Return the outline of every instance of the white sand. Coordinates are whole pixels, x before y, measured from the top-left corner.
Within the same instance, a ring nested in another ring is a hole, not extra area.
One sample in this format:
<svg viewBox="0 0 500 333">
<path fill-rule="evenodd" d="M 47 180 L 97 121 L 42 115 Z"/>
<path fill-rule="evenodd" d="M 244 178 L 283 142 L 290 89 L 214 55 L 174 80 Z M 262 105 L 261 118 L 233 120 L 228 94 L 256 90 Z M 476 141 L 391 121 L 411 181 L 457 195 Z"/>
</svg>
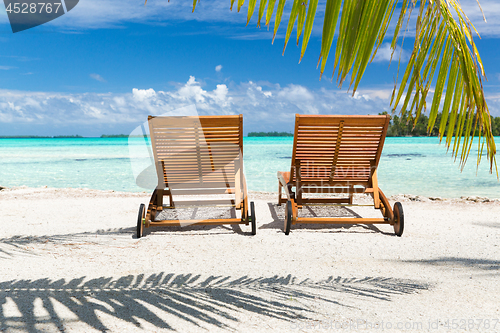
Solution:
<svg viewBox="0 0 500 333">
<path fill-rule="evenodd" d="M 135 234 L 138 205 L 148 201 L 150 195 L 74 189 L 40 189 L 18 188 L 0 191 L 0 331 L 13 332 L 61 331 L 76 332 L 108 331 L 115 332 L 212 331 L 269 332 L 382 331 L 381 326 L 370 328 L 366 325 L 383 325 L 384 331 L 418 331 L 442 332 L 485 331 L 500 332 L 500 201 L 476 202 L 469 200 L 431 200 L 406 196 L 389 199 L 402 201 L 405 214 L 405 231 L 402 238 L 395 237 L 391 226 L 339 226 L 325 225 L 293 226 L 289 237 L 283 234 L 283 208 L 275 206 L 276 194 L 250 193 L 256 204 L 258 229 L 256 236 L 249 236 L 250 226 L 163 228 L 147 229 L 145 237 L 137 240 Z M 365 209 L 360 214 L 374 214 Z"/>
</svg>

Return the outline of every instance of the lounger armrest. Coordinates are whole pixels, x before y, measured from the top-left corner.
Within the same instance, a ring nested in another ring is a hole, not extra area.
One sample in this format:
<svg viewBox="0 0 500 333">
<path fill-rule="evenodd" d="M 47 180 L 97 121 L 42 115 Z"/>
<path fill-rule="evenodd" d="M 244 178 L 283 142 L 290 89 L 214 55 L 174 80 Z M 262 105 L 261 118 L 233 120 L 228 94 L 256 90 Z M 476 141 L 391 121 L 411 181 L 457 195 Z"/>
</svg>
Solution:
<svg viewBox="0 0 500 333">
<path fill-rule="evenodd" d="M 288 200 L 291 200 L 291 194 L 288 187 L 288 181 L 289 175 L 288 176 L 286 175 L 290 173 L 284 172 L 282 172 L 278 171 L 277 176 L 279 181 L 281 185 L 284 189 Z"/>
</svg>

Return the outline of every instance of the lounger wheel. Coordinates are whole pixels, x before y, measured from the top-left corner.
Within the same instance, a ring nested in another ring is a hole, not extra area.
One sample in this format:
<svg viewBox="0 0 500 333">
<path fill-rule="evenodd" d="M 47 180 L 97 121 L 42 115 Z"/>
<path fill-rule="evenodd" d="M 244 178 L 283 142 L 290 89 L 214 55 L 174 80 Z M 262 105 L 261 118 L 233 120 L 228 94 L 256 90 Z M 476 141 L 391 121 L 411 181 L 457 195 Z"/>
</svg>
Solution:
<svg viewBox="0 0 500 333">
<path fill-rule="evenodd" d="M 394 226 L 393 224 L 395 234 L 396 236 L 401 237 L 403 233 L 404 227 L 404 214 L 403 210 L 402 205 L 399 201 L 394 204 L 394 210 L 393 208 L 394 214 Z"/>
<path fill-rule="evenodd" d="M 293 213 L 292 210 L 292 203 L 289 199 L 286 204 L 285 210 L 285 214 L 284 229 L 285 235 L 289 235 L 291 227 L 292 221 L 292 217 Z"/>
<path fill-rule="evenodd" d="M 145 205 L 143 204 L 141 204 L 139 209 L 137 223 L 137 238 L 141 238 L 143 234 L 144 223 L 145 213 Z"/>
<path fill-rule="evenodd" d="M 250 213 L 251 225 L 252 230 L 251 233 L 252 235 L 256 235 L 256 220 L 255 211 L 254 202 L 250 202 L 250 207 L 251 215 Z"/>
</svg>

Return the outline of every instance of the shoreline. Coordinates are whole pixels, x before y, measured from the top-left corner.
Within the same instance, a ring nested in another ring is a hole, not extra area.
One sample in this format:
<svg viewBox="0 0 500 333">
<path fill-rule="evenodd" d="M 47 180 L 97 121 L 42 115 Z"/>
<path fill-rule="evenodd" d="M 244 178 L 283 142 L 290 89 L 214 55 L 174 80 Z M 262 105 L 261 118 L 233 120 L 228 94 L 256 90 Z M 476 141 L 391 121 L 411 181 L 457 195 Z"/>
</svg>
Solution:
<svg viewBox="0 0 500 333">
<path fill-rule="evenodd" d="M 104 190 L 85 188 L 62 187 L 60 188 L 44 186 L 37 187 L 21 186 L 6 187 L 0 185 L 0 194 L 4 194 L 12 192 L 35 192 L 46 191 L 50 192 L 73 191 L 83 194 L 101 195 L 126 196 L 135 197 L 139 196 L 150 195 L 153 191 L 130 192 L 126 191 Z M 458 198 L 450 198 L 435 196 L 426 196 L 410 194 L 395 194 L 397 195 L 387 196 L 390 202 L 396 201 L 407 202 L 458 202 L 495 203 L 500 203 L 500 198 L 491 198 L 484 196 L 462 196 Z M 248 193 L 250 198 L 269 199 L 272 203 L 276 200 L 278 192 L 258 191 L 249 190 Z M 368 198 L 368 195 L 360 194 L 355 194 L 355 198 L 363 200 L 364 197 Z"/>
</svg>

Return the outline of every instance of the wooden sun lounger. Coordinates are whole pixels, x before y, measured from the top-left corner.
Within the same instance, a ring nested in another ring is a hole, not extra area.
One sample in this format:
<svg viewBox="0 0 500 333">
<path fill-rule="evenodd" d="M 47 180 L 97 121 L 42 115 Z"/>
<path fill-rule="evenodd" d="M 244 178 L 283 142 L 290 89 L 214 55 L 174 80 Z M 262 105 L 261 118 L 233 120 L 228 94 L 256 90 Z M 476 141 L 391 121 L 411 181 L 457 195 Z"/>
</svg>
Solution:
<svg viewBox="0 0 500 333">
<path fill-rule="evenodd" d="M 378 188 L 377 170 L 390 119 L 389 115 L 374 116 L 298 115 L 296 117 L 292 160 L 290 172 L 278 172 L 279 188 L 278 206 L 286 202 L 284 230 L 288 236 L 292 224 L 302 223 L 363 224 L 388 224 L 393 225 L 396 236 L 402 236 L 404 226 L 404 218 L 402 206 L 399 202 L 395 203 L 393 211 L 384 193 Z M 332 205 L 353 206 L 353 193 L 365 193 L 373 196 L 373 207 L 381 211 L 383 218 L 337 218 L 298 217 L 298 210 L 305 206 L 319 204 Z M 315 193 L 346 194 L 346 197 L 304 197 L 303 193 Z M 282 197 L 283 189 L 286 197 Z"/>
<path fill-rule="evenodd" d="M 163 117 L 148 116 L 151 142 L 158 179 L 158 184 L 152 195 L 147 208 L 142 203 L 139 210 L 137 225 L 137 238 L 142 237 L 144 228 L 156 226 L 181 226 L 195 224 L 202 225 L 236 224 L 251 224 L 253 236 L 256 232 L 256 224 L 254 202 L 248 202 L 247 188 L 243 170 L 243 144 L 242 115 L 236 116 Z M 226 207 L 230 209 L 241 210 L 241 218 L 236 217 L 211 219 L 157 220 L 157 216 L 162 210 L 180 208 L 196 208 L 208 207 Z M 165 198 L 168 198 L 168 204 L 164 205 Z M 179 200 L 179 196 L 184 196 L 184 200 Z"/>
</svg>

